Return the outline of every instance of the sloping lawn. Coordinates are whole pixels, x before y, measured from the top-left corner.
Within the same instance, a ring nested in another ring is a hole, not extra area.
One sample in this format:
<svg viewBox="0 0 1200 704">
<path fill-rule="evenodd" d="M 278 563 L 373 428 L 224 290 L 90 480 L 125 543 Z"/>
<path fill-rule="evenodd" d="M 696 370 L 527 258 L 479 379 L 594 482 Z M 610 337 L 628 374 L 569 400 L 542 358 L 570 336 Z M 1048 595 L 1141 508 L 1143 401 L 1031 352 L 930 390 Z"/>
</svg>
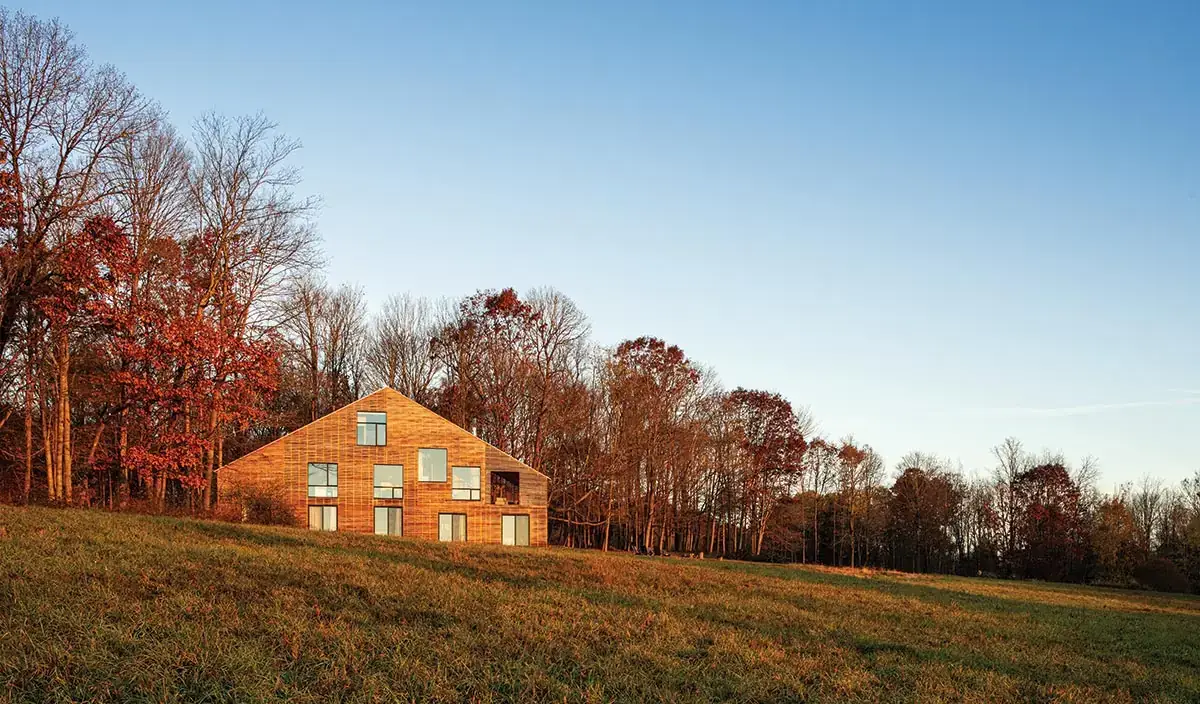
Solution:
<svg viewBox="0 0 1200 704">
<path fill-rule="evenodd" d="M 951 701 L 1200 702 L 1200 598 L 1034 583 L 881 574 L 716 561 L 669 560 L 561 549 L 538 550 L 459 545 L 97 512 L 0 506 L 0 701 L 302 701 Z"/>
</svg>

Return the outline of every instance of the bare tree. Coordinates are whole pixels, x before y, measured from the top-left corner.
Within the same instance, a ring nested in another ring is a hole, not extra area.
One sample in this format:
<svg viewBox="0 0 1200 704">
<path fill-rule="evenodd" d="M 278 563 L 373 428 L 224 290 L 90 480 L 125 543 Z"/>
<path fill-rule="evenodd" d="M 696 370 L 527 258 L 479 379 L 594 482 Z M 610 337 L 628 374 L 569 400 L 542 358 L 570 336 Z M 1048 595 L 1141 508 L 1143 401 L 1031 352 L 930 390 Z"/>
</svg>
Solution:
<svg viewBox="0 0 1200 704">
<path fill-rule="evenodd" d="M 189 253 L 200 260 L 192 264 L 200 283 L 191 300 L 192 314 L 198 321 L 206 319 L 226 332 L 226 338 L 234 342 L 258 338 L 278 328 L 287 318 L 280 305 L 287 300 L 288 282 L 308 273 L 317 264 L 314 232 L 309 218 L 317 205 L 314 199 L 297 198 L 294 191 L 299 182 L 299 171 L 287 162 L 300 144 L 276 132 L 276 125 L 260 115 L 230 119 L 210 114 L 199 119 L 195 131 L 196 161 L 189 188 L 199 225 Z M 213 392 L 203 412 L 207 419 L 204 502 L 210 503 L 214 467 L 218 460 L 223 387 L 235 378 L 239 360 L 227 357 L 237 351 L 232 346 L 211 365 Z"/>
<path fill-rule="evenodd" d="M 324 369 L 331 408 L 336 408 L 355 399 L 360 395 L 363 375 L 362 355 L 367 333 L 367 314 L 364 294 L 361 288 L 343 285 L 327 297 L 322 315 L 321 342 L 324 349 Z"/>
<path fill-rule="evenodd" d="M 433 405 L 433 393 L 442 365 L 431 349 L 431 343 L 439 328 L 433 307 L 427 299 L 402 294 L 389 297 L 373 320 L 364 356 L 367 377 L 374 386 L 388 386 L 425 405 Z"/>
<path fill-rule="evenodd" d="M 324 282 L 314 275 L 298 278 L 290 288 L 287 307 L 291 314 L 285 318 L 283 327 L 290 343 L 290 352 L 296 366 L 300 369 L 306 387 L 304 391 L 308 404 L 308 421 L 313 421 L 320 417 L 323 408 L 321 402 L 323 362 L 321 353 L 322 327 L 328 292 Z"/>
<path fill-rule="evenodd" d="M 532 380 L 531 401 L 529 412 L 529 439 L 526 444 L 530 463 L 536 468 L 541 468 L 551 403 L 556 390 L 571 382 L 579 371 L 579 363 L 591 328 L 584 315 L 570 298 L 553 289 L 546 288 L 532 291 L 527 298 L 538 322 L 531 328 L 532 343 L 530 347 L 536 371 Z"/>
<path fill-rule="evenodd" d="M 1004 542 L 1004 559 L 1006 567 L 1011 571 L 1013 567 L 1012 562 L 1017 552 L 1018 525 L 1019 519 L 1016 494 L 1016 483 L 1021 474 L 1033 465 L 1020 440 L 1010 436 L 999 445 L 992 448 L 992 453 L 997 461 L 994 473 L 996 507 L 1000 515 Z"/>
<path fill-rule="evenodd" d="M 1129 506 L 1136 525 L 1139 531 L 1143 549 L 1148 552 L 1154 549 L 1155 545 L 1156 530 L 1163 516 L 1167 502 L 1167 498 L 1162 481 L 1149 475 L 1145 475 L 1139 482 L 1130 499 Z"/>
</svg>

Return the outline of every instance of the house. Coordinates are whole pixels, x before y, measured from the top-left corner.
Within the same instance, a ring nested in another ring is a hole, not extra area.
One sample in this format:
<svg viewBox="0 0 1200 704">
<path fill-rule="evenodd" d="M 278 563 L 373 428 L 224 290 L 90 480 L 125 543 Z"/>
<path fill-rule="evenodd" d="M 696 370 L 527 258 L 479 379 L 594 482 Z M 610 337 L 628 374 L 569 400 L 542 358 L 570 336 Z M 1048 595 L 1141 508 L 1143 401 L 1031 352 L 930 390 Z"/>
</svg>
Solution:
<svg viewBox="0 0 1200 704">
<path fill-rule="evenodd" d="M 279 493 L 293 509 L 300 523 L 314 530 L 334 530 L 414 537 L 432 540 L 539 546 L 547 545 L 547 511 L 548 477 L 394 390 L 385 387 L 288 434 L 222 467 L 218 472 L 218 497 L 227 497 L 241 488 Z"/>
</svg>

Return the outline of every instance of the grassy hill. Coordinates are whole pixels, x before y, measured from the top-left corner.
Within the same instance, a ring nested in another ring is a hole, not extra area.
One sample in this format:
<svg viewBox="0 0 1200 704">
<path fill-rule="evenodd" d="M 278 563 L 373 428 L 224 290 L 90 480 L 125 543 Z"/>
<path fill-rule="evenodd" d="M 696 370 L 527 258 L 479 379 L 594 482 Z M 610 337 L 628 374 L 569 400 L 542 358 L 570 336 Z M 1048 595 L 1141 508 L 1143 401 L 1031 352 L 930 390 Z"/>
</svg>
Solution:
<svg viewBox="0 0 1200 704">
<path fill-rule="evenodd" d="M 1047 584 L 893 575 L 728 562 L 645 558 L 561 549 L 533 550 L 433 543 L 76 510 L 0 507 L 0 701 L 463 701 L 700 701 L 1200 701 L 1200 599 Z"/>
</svg>

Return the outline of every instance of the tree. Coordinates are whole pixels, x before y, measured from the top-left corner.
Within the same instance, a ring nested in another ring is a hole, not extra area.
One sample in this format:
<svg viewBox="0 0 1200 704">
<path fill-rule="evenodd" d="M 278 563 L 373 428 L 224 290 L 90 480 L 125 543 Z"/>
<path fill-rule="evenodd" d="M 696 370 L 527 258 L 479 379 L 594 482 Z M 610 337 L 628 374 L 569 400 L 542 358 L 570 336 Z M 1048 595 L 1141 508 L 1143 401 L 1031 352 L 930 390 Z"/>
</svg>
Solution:
<svg viewBox="0 0 1200 704">
<path fill-rule="evenodd" d="M 324 351 L 324 373 L 328 387 L 329 409 L 339 408 L 362 395 L 363 367 L 362 361 L 367 332 L 367 318 L 365 298 L 362 289 L 343 285 L 326 298 L 322 317 L 321 340 Z"/>
<path fill-rule="evenodd" d="M 428 407 L 435 403 L 435 384 L 442 370 L 442 362 L 433 354 L 432 343 L 437 331 L 432 306 L 428 300 L 405 294 L 389 296 L 372 323 L 364 355 L 365 371 L 373 386 L 388 386 Z"/>
<path fill-rule="evenodd" d="M 694 416 L 701 393 L 701 373 L 687 358 L 681 348 L 650 337 L 642 337 L 619 344 L 608 363 L 609 393 L 612 405 L 612 456 L 625 478 L 621 492 L 631 514 L 628 518 L 634 544 L 647 552 L 665 542 L 669 504 L 667 499 L 675 481 L 684 471 L 694 447 Z"/>
<path fill-rule="evenodd" d="M 992 448 L 992 453 L 998 462 L 994 470 L 995 496 L 994 506 L 1000 520 L 1003 539 L 1002 564 L 1006 572 L 1011 575 L 1015 570 L 1020 512 L 1016 495 L 1016 484 L 1018 477 L 1032 465 L 1032 461 L 1019 440 L 1010 436 L 1001 444 Z"/>
<path fill-rule="evenodd" d="M 532 332 L 538 322 L 538 313 L 511 288 L 500 291 L 483 291 L 463 300 L 455 317 L 443 326 L 433 341 L 433 349 L 447 373 L 441 404 L 450 418 L 464 427 L 477 427 L 482 437 L 498 447 L 520 458 L 529 455 L 523 443 L 525 425 L 528 421 L 528 408 L 523 404 L 532 372 L 533 340 Z"/>
<path fill-rule="evenodd" d="M 953 558 L 952 547 L 949 532 L 960 504 L 961 493 L 941 459 L 919 452 L 912 452 L 903 458 L 899 466 L 900 473 L 892 488 L 889 508 L 893 566 L 918 572 L 929 571 L 947 571 Z"/>
<path fill-rule="evenodd" d="M 11 227 L 6 228 L 0 265 L 0 358 L 7 351 L 23 307 L 31 303 L 38 290 L 46 285 L 53 233 L 75 230 L 120 186 L 112 171 L 121 143 L 144 128 L 150 104 L 111 66 L 93 66 L 82 48 L 75 44 L 73 34 L 56 20 L 45 21 L 0 7 L 0 148 L 8 170 L 5 177 Z"/>
<path fill-rule="evenodd" d="M 1062 580 L 1072 576 L 1078 578 L 1083 575 L 1088 537 L 1082 517 L 1080 491 L 1067 470 L 1059 461 L 1033 467 L 1019 474 L 1013 486 L 1018 514 L 1018 543 L 1015 563 L 1020 575 L 1042 579 Z"/>
<path fill-rule="evenodd" d="M 1139 535 L 1133 516 L 1123 496 L 1113 496 L 1101 502 L 1097 509 L 1095 525 L 1092 534 L 1092 545 L 1096 555 L 1098 575 L 1104 580 L 1122 582 L 1131 576 L 1133 569 L 1145 561 L 1147 554 L 1141 551 Z"/>
<path fill-rule="evenodd" d="M 1136 490 L 1132 492 L 1129 502 L 1130 509 L 1139 532 L 1140 545 L 1143 552 L 1150 553 L 1156 546 L 1156 528 L 1161 518 L 1165 505 L 1164 487 L 1161 481 L 1146 474 L 1140 481 Z"/>
<path fill-rule="evenodd" d="M 72 349 L 78 337 L 103 319 L 97 315 L 103 300 L 111 298 L 109 294 L 115 281 L 115 272 L 128 267 L 128 239 L 110 218 L 94 218 L 87 221 L 78 232 L 62 232 L 56 242 L 41 286 L 33 292 L 40 317 L 46 321 L 52 344 L 53 392 L 47 395 L 53 402 L 53 423 L 43 422 L 48 491 L 50 499 L 73 503 L 74 497 L 71 396 Z"/>
<path fill-rule="evenodd" d="M 739 388 L 726 397 L 734 419 L 734 426 L 744 458 L 743 483 L 748 512 L 748 520 L 754 531 L 751 546 L 752 555 L 759 555 L 762 551 L 763 540 L 776 503 L 794 492 L 802 470 L 802 459 L 807 447 L 798 419 L 790 404 L 780 394 Z"/>
<path fill-rule="evenodd" d="M 120 380 L 131 374 L 134 362 L 129 351 L 145 347 L 148 338 L 159 333 L 154 324 L 162 313 L 160 295 L 163 290 L 172 288 L 180 272 L 177 268 L 179 245 L 185 238 L 191 208 L 189 189 L 190 158 L 183 141 L 162 115 L 155 115 L 144 131 L 128 135 L 118 146 L 115 176 L 117 187 L 112 203 L 117 221 L 128 235 L 130 252 L 124 267 L 113 271 L 114 285 L 108 307 L 109 343 L 114 362 L 115 397 L 111 399 L 117 425 L 116 489 L 109 494 L 114 503 L 121 506 L 129 499 L 133 482 L 137 480 L 136 469 L 133 474 L 127 457 L 130 435 L 130 408 L 135 401 Z"/>
<path fill-rule="evenodd" d="M 212 362 L 207 369 L 212 390 L 197 410 L 208 426 L 203 433 L 204 462 L 203 505 L 210 506 L 215 485 L 214 471 L 220 462 L 220 429 L 224 423 L 236 425 L 257 416 L 259 409 L 225 393 L 234 387 L 252 387 L 251 399 L 269 391 L 269 378 L 253 373 L 266 358 L 274 359 L 274 338 L 284 318 L 278 306 L 284 300 L 288 282 L 306 274 L 315 263 L 314 235 L 308 217 L 316 203 L 310 199 L 297 199 L 293 189 L 299 182 L 299 173 L 287 163 L 300 144 L 276 132 L 276 126 L 261 115 L 229 119 L 207 114 L 196 125 L 196 165 L 191 182 L 192 199 L 199 218 L 200 230 L 188 243 L 192 294 L 187 310 L 200 330 L 206 327 L 213 332 Z"/>
</svg>

